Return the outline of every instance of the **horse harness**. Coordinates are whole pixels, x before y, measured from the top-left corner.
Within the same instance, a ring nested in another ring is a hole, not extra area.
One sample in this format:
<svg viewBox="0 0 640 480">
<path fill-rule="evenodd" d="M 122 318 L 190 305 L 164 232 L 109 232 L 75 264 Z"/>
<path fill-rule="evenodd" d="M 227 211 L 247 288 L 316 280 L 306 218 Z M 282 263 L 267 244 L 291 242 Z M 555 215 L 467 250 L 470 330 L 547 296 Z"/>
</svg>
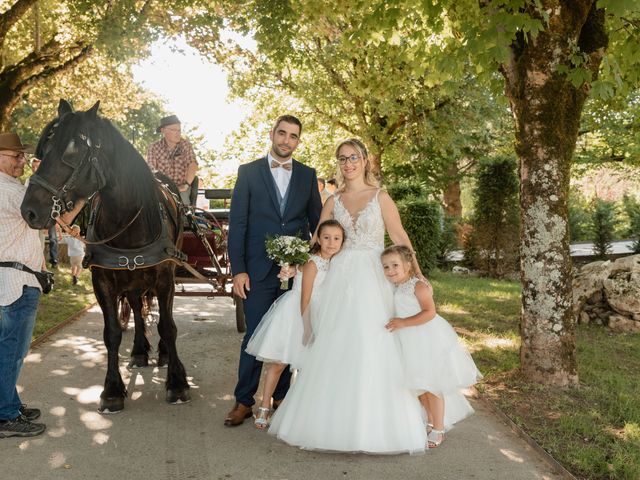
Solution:
<svg viewBox="0 0 640 480">
<path fill-rule="evenodd" d="M 40 186 L 52 194 L 52 208 L 50 216 L 56 222 L 62 213 L 70 212 L 74 206 L 74 202 L 68 197 L 70 192 L 76 187 L 76 182 L 82 170 L 86 167 L 91 169 L 96 178 L 97 186 L 96 192 L 103 188 L 106 184 L 106 178 L 99 160 L 100 148 L 101 146 L 99 142 L 94 145 L 88 136 L 81 134 L 80 137 L 86 144 L 88 148 L 87 153 L 80 161 L 70 161 L 62 157 L 62 162 L 73 170 L 61 188 L 57 188 L 44 179 L 37 171 L 30 178 L 30 183 Z M 57 124 L 53 126 L 52 133 L 55 128 Z"/>
<path fill-rule="evenodd" d="M 56 188 L 36 172 L 30 178 L 30 182 L 40 186 L 52 194 L 52 206 L 50 217 L 68 231 L 69 226 L 64 224 L 61 220 L 61 214 L 72 211 L 75 203 L 69 198 L 69 193 L 75 189 L 77 180 L 85 168 L 89 167 L 96 178 L 97 187 L 95 192 L 88 197 L 93 197 L 92 204 L 93 208 L 85 239 L 80 239 L 88 246 L 83 262 L 83 268 L 96 267 L 100 268 L 132 271 L 138 268 L 145 268 L 154 266 L 166 261 L 172 261 L 183 266 L 188 257 L 176 247 L 175 243 L 171 238 L 167 225 L 168 213 L 165 206 L 159 201 L 158 206 L 158 211 L 162 229 L 158 237 L 145 246 L 133 249 L 123 249 L 110 246 L 106 244 L 121 234 L 139 217 L 141 208 L 128 224 L 114 235 L 106 239 L 96 239 L 95 230 L 95 222 L 100 211 L 101 203 L 98 192 L 106 185 L 106 177 L 99 160 L 101 146 L 99 141 L 94 144 L 88 136 L 81 134 L 80 137 L 88 146 L 87 154 L 78 161 L 72 161 L 62 158 L 62 162 L 73 170 L 61 188 Z M 163 196 L 179 210 L 175 200 L 172 195 L 165 187 L 161 186 Z M 57 124 L 52 129 L 51 136 Z"/>
<path fill-rule="evenodd" d="M 158 210 L 159 218 L 162 228 L 158 236 L 150 243 L 141 247 L 128 249 L 116 248 L 96 239 L 95 224 L 100 212 L 102 205 L 99 195 L 96 195 L 92 203 L 92 213 L 87 227 L 86 238 L 87 249 L 83 262 L 83 268 L 90 268 L 94 267 L 117 270 L 133 270 L 155 266 L 166 261 L 172 261 L 181 266 L 187 259 L 186 254 L 176 248 L 175 242 L 171 237 L 168 225 L 169 218 L 166 206 L 162 202 L 158 202 Z M 171 193 L 166 191 L 164 186 L 161 186 L 162 192 L 166 199 L 172 198 Z"/>
</svg>

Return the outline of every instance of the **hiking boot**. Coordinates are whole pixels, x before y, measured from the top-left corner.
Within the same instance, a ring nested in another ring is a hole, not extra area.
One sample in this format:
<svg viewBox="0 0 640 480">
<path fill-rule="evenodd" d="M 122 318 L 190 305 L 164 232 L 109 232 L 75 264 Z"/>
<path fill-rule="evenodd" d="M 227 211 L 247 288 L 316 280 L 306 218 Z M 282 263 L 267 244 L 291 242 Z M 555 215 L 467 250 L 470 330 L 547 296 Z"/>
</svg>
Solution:
<svg viewBox="0 0 640 480">
<path fill-rule="evenodd" d="M 75 276 L 73 276 L 72 279 L 72 283 L 73 285 L 77 285 L 78 281 L 78 278 Z"/>
<path fill-rule="evenodd" d="M 31 437 L 39 435 L 45 431 L 46 427 L 44 424 L 30 422 L 25 416 L 21 415 L 12 420 L 0 420 L 0 438 L 4 438 L 16 436 L 19 437 Z"/>
<path fill-rule="evenodd" d="M 27 420 L 31 422 L 37 419 L 41 416 L 41 412 L 39 409 L 35 408 L 29 408 L 24 404 L 22 404 L 19 410 L 21 415 L 23 415 Z"/>
</svg>

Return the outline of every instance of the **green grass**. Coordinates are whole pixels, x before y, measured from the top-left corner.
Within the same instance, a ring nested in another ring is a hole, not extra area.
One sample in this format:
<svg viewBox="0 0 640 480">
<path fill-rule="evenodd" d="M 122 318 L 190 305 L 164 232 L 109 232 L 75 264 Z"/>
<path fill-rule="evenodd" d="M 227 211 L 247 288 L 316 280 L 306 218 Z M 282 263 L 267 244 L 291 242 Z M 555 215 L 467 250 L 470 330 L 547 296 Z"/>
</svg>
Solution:
<svg viewBox="0 0 640 480">
<path fill-rule="evenodd" d="M 519 364 L 518 352 L 520 345 L 519 329 L 520 293 L 520 285 L 515 282 L 455 275 L 442 272 L 435 272 L 429 277 L 433 285 L 438 313 L 454 325 L 472 353 L 479 368 L 485 376 L 507 371 L 517 368 Z"/>
<path fill-rule="evenodd" d="M 47 295 L 42 295 L 40 299 L 35 328 L 34 327 L 33 338 L 37 338 L 50 329 L 59 324 L 95 301 L 93 294 L 93 289 L 91 283 L 91 277 L 89 271 L 83 271 L 77 285 L 71 285 L 72 280 L 69 268 L 64 266 L 60 266 L 56 269 L 52 271 L 55 273 L 55 283 L 53 291 Z"/>
<path fill-rule="evenodd" d="M 485 382 L 478 388 L 555 458 L 577 477 L 583 479 L 615 479 L 640 480 L 640 335 L 613 334 L 602 327 L 580 325 L 577 330 L 577 350 L 580 387 L 570 389 L 554 389 L 525 381 L 518 371 L 520 290 L 519 283 L 457 276 L 448 273 L 436 272 L 431 278 L 433 284 L 439 313 L 455 326 L 469 347 L 480 369 L 485 375 Z"/>
</svg>

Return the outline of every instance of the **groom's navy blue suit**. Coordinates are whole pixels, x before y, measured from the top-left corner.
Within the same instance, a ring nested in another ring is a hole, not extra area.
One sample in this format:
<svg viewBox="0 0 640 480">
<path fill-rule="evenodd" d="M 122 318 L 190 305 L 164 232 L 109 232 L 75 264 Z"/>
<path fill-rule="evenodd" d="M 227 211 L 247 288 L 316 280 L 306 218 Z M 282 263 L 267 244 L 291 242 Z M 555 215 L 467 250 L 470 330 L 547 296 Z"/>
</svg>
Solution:
<svg viewBox="0 0 640 480">
<path fill-rule="evenodd" d="M 316 229 L 322 207 L 315 170 L 293 160 L 290 181 L 283 199 L 278 192 L 267 157 L 240 166 L 232 197 L 228 241 L 228 251 L 233 275 L 247 272 L 250 282 L 250 289 L 244 302 L 244 309 L 247 328 L 242 344 L 238 373 L 238 382 L 234 392 L 237 402 L 247 406 L 253 405 L 260 378 L 262 363 L 244 351 L 248 341 L 265 313 L 281 292 L 279 288 L 280 280 L 276 277 L 281 268 L 267 257 L 265 243 L 266 237 L 276 235 L 290 235 L 308 239 Z M 273 396 L 278 401 L 286 394 L 290 380 L 290 372 L 285 368 Z"/>
</svg>

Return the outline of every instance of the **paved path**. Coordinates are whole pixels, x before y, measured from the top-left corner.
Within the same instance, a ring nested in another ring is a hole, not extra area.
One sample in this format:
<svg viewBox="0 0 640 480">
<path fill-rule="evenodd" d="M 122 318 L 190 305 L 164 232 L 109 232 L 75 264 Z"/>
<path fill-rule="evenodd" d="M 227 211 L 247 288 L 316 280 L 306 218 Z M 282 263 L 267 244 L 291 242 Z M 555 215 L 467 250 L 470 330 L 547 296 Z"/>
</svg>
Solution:
<svg viewBox="0 0 640 480">
<path fill-rule="evenodd" d="M 164 402 L 164 371 L 153 367 L 131 371 L 125 369 L 132 340 L 131 328 L 125 335 L 121 352 L 121 370 L 130 393 L 125 410 L 118 415 L 102 415 L 96 412 L 105 372 L 105 351 L 102 341 L 102 316 L 96 307 L 33 350 L 27 359 L 20 382 L 24 400 L 43 410 L 43 420 L 49 427 L 43 436 L 30 439 L 0 439 L 0 461 L 3 479 L 170 479 L 397 479 L 490 479 L 529 480 L 558 478 L 533 450 L 482 405 L 475 401 L 476 413 L 451 431 L 442 447 L 422 455 L 379 456 L 309 452 L 290 447 L 264 432 L 256 430 L 250 421 L 236 428 L 223 427 L 223 418 L 232 405 L 232 393 L 241 336 L 236 332 L 233 307 L 229 299 L 176 298 L 175 311 L 179 335 L 178 348 L 192 384 L 193 402 L 172 407 Z M 151 343 L 158 343 L 155 331 Z"/>
</svg>

